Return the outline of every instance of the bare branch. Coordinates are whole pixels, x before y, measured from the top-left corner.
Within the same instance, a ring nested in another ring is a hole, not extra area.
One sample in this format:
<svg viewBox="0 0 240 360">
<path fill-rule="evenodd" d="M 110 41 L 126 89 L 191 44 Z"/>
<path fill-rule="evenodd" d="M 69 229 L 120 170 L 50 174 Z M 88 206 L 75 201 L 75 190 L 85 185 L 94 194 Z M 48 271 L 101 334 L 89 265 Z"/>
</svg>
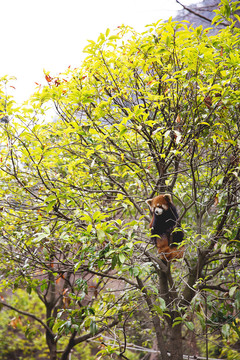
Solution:
<svg viewBox="0 0 240 360">
<path fill-rule="evenodd" d="M 8 304 L 1 300 L 0 299 L 0 304 L 1 304 L 6 307 L 14 311 L 18 312 L 18 313 L 31 318 L 35 320 L 39 323 L 53 336 L 55 335 L 52 331 L 41 319 L 34 315 L 28 312 L 24 311 L 23 311 L 12 306 Z"/>
</svg>

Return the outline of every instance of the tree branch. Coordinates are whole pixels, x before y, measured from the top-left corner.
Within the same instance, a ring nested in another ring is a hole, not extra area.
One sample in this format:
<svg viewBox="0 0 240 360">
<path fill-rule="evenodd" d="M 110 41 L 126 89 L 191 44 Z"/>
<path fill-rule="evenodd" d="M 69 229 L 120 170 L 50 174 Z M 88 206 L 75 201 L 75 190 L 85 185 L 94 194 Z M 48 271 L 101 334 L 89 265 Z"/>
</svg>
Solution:
<svg viewBox="0 0 240 360">
<path fill-rule="evenodd" d="M 0 299 L 0 304 L 1 304 L 6 307 L 14 311 L 18 312 L 18 313 L 31 318 L 35 320 L 41 324 L 53 337 L 55 335 L 49 327 L 40 319 L 34 315 L 28 312 L 20 310 L 8 304 L 1 300 Z"/>
<path fill-rule="evenodd" d="M 103 332 L 104 331 L 113 327 L 119 323 L 119 320 L 117 319 L 115 319 L 111 324 L 102 326 L 94 335 L 91 333 L 86 334 L 82 336 L 75 338 L 73 342 L 74 344 L 74 346 L 85 341 L 90 339 Z"/>
<path fill-rule="evenodd" d="M 196 12 L 190 8 L 184 5 L 178 0 L 175 1 L 184 8 L 184 9 L 198 17 L 208 22 L 212 23 L 212 20 Z M 220 25 L 229 26 L 229 24 L 224 23 L 220 23 L 222 24 Z"/>
<path fill-rule="evenodd" d="M 198 17 L 202 18 L 202 19 L 211 23 L 212 21 L 212 20 L 202 15 L 201 15 L 190 8 L 184 5 L 178 0 L 175 1 L 184 8 L 184 9 Z"/>
</svg>

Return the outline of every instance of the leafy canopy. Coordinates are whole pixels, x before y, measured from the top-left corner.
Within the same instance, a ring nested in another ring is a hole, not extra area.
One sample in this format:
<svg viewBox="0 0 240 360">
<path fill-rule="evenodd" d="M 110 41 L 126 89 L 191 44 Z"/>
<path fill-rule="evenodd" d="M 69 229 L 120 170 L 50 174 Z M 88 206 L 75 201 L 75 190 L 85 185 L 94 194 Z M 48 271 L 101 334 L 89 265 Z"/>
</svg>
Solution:
<svg viewBox="0 0 240 360">
<path fill-rule="evenodd" d="M 62 303 L 53 302 L 47 324 L 53 333 L 78 335 L 76 344 L 82 341 L 81 334 L 92 336 L 104 325 L 114 326 L 125 316 L 132 316 L 144 293 L 147 300 L 149 295 L 155 305 L 150 310 L 162 319 L 168 313 L 174 326 L 183 322 L 189 330 L 193 330 L 194 324 L 187 320 L 186 307 L 206 290 L 215 299 L 222 292 L 237 292 L 236 260 L 239 256 L 239 242 L 236 238 L 239 221 L 239 111 L 240 77 L 239 32 L 231 26 L 223 30 L 217 36 L 208 36 L 208 30 L 189 28 L 184 24 L 170 21 L 162 25 L 159 21 L 149 26 L 146 32 L 139 34 L 128 27 L 120 27 L 113 36 L 108 30 L 84 49 L 88 55 L 80 68 L 70 69 L 54 77 L 46 73 L 47 86 L 39 89 L 32 97 L 28 106 L 17 109 L 9 98 L 5 98 L 9 113 L 15 116 L 9 123 L 1 125 L 1 189 L 1 229 L 2 286 L 16 288 L 20 286 L 37 293 L 47 307 L 50 303 L 50 289 Z M 186 261 L 173 266 L 174 272 L 168 280 L 176 289 L 177 298 L 172 301 L 164 297 L 158 281 L 159 265 L 164 270 L 164 265 L 156 258 L 147 227 L 149 219 L 144 201 L 160 192 L 171 192 L 179 208 L 185 235 Z M 49 102 L 53 103 L 58 115 L 53 121 L 47 117 Z M 233 312 L 239 307 L 230 294 Z M 227 273 L 227 283 L 223 280 Z"/>
</svg>

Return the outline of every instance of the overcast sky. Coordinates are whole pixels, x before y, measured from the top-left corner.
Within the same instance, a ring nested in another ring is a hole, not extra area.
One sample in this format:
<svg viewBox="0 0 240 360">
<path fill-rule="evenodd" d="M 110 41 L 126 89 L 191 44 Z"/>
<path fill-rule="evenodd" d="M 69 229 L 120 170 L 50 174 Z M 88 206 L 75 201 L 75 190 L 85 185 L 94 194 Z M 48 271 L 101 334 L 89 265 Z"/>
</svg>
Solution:
<svg viewBox="0 0 240 360">
<path fill-rule="evenodd" d="M 104 32 L 109 27 L 112 31 L 118 26 L 123 24 L 132 26 L 138 32 L 144 31 L 145 25 L 153 23 L 160 19 L 165 19 L 176 15 L 176 11 L 182 8 L 173 0 L 48 0 L 1 0 L 1 44 L 0 67 L 0 77 L 7 74 L 17 77 L 16 88 L 14 94 L 17 101 L 21 102 L 27 99 L 34 90 L 35 82 L 44 83 L 43 69 L 55 74 L 62 72 L 70 65 L 74 67 L 79 66 L 83 57 L 82 50 L 87 44 L 87 39 L 96 40 L 100 32 Z M 194 0 L 181 0 L 184 5 L 200 1 Z"/>
</svg>

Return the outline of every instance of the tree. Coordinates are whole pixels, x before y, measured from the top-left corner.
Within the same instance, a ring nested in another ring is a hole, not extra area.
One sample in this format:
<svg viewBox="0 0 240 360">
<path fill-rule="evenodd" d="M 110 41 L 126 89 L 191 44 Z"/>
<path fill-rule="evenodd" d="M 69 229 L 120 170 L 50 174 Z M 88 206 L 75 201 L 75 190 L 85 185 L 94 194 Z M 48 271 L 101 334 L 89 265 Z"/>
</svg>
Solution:
<svg viewBox="0 0 240 360">
<path fill-rule="evenodd" d="M 232 23 L 233 19 L 235 22 L 234 26 L 239 27 L 239 17 L 238 1 L 222 1 L 220 5 L 218 0 L 203 0 L 197 4 L 193 4 L 189 6 L 185 6 L 180 0 L 176 0 L 177 3 L 182 6 L 184 10 L 178 12 L 176 17 L 174 20 L 180 21 L 185 20 L 189 21 L 189 23 L 195 27 L 202 25 L 204 29 L 212 25 L 212 20 L 216 21 L 216 12 L 220 15 L 221 21 L 219 24 L 210 30 L 211 35 L 216 34 L 223 27 L 228 26 Z"/>
<path fill-rule="evenodd" d="M 129 358 L 128 344 L 132 339 L 141 345 L 147 340 L 151 348 L 156 337 L 158 359 L 180 360 L 187 351 L 182 333 L 191 332 L 205 337 L 207 355 L 210 335 L 220 331 L 223 339 L 230 336 L 230 330 L 239 337 L 238 318 L 240 292 L 239 287 L 239 133 L 240 129 L 239 112 L 239 30 L 232 25 L 211 38 L 201 27 L 194 29 L 170 20 L 167 24 L 153 23 L 144 34 L 138 34 L 128 27 L 120 27 L 113 36 L 108 29 L 96 42 L 90 41 L 85 50 L 88 55 L 81 67 L 55 77 L 46 73 L 47 86 L 34 93 L 29 108 L 16 109 L 9 102 L 9 110 L 15 117 L 10 123 L 1 125 L 1 142 L 6 145 L 1 154 L 1 274 L 1 287 L 8 289 L 24 288 L 30 293 L 35 291 L 46 310 L 45 318 L 10 305 L 4 297 L 1 301 L 2 305 L 37 321 L 45 331 L 51 359 L 67 359 L 71 351 L 76 345 L 101 336 L 102 348 L 98 354 L 106 357 L 115 354 L 120 358 Z M 186 249 L 184 259 L 166 263 L 158 257 L 148 230 L 149 216 L 145 200 L 163 192 L 171 193 L 181 214 Z M 54 121 L 49 119 L 45 108 L 50 100 L 54 103 L 58 116 Z M 135 332 L 140 338 L 134 340 Z M 61 338 L 65 343 L 60 347 Z"/>
</svg>

